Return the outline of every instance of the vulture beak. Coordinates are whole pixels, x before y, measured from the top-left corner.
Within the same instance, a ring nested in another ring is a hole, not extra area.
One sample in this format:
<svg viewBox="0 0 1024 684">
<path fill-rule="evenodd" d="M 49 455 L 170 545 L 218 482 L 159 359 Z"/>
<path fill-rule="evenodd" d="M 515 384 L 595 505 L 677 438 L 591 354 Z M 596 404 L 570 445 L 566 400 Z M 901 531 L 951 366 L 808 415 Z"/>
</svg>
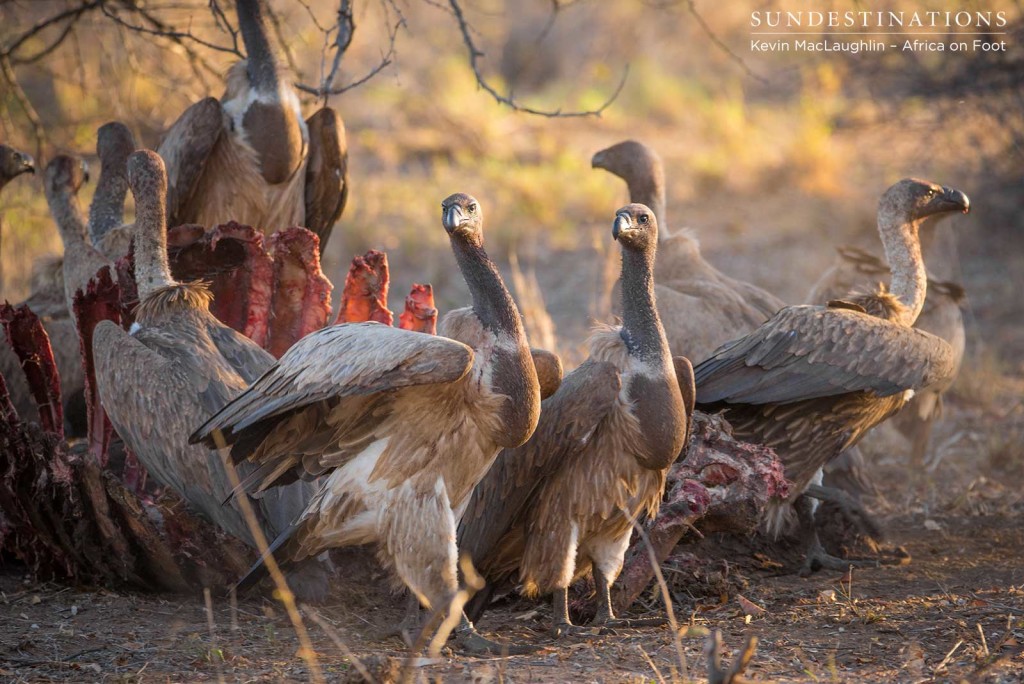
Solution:
<svg viewBox="0 0 1024 684">
<path fill-rule="evenodd" d="M 591 168 L 603 168 L 602 164 L 604 160 L 604 151 L 599 151 L 592 156 L 591 163 Z"/>
<path fill-rule="evenodd" d="M 19 154 L 20 160 L 22 166 L 23 172 L 27 172 L 34 175 L 36 171 L 35 164 L 33 159 L 30 155 L 26 154 Z"/>
<path fill-rule="evenodd" d="M 943 205 L 942 211 L 960 210 L 964 214 L 969 213 L 970 207 L 970 202 L 966 194 L 959 190 L 953 188 L 943 187 L 943 193 L 938 199 L 939 203 Z"/>
<path fill-rule="evenodd" d="M 613 239 L 618 240 L 621 233 L 631 231 L 631 219 L 627 213 L 623 212 L 616 215 L 612 231 Z"/>
<path fill-rule="evenodd" d="M 446 211 L 443 217 L 443 224 L 446 230 L 449 234 L 453 233 L 466 219 L 462 207 L 457 204 L 452 204 Z"/>
<path fill-rule="evenodd" d="M 84 183 L 88 183 L 90 181 L 89 168 L 88 164 L 84 160 L 81 163 L 81 168 L 83 175 Z"/>
</svg>

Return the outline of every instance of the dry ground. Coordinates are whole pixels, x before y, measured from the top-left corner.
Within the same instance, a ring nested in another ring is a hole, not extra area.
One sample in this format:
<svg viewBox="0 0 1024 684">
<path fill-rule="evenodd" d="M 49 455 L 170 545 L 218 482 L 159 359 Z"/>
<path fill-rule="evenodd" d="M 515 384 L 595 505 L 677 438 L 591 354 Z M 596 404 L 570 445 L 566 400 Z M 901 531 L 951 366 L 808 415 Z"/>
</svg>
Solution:
<svg viewBox="0 0 1024 684">
<path fill-rule="evenodd" d="M 730 652 L 754 634 L 761 641 L 750 674 L 761 681 L 897 682 L 1014 682 L 1024 677 L 1024 531 L 1019 520 L 1024 511 L 1024 464 L 1018 443 L 1024 419 L 1019 383 L 1006 388 L 1017 396 L 1000 404 L 1010 411 L 1000 417 L 959 405 L 937 435 L 941 461 L 931 475 L 911 482 L 900 456 L 875 457 L 882 491 L 874 503 L 888 529 L 890 543 L 903 545 L 913 558 L 909 566 L 854 571 L 852 578 L 824 572 L 803 580 L 775 562 L 792 560 L 737 539 L 711 538 L 686 546 L 669 562 L 666 577 L 671 588 L 689 677 L 704 682 L 705 660 L 702 651 L 707 630 L 720 629 Z M 305 681 L 308 671 L 297 653 L 298 640 L 284 611 L 273 599 L 245 598 L 233 609 L 228 600 L 215 596 L 209 613 L 202 598 L 139 595 L 23 581 L 17 567 L 5 568 L 0 578 L 0 678 L 5 681 Z M 547 606 L 513 598 L 500 603 L 479 624 L 495 638 L 544 645 L 536 655 L 479 660 L 446 653 L 438 661 L 419 661 L 412 672 L 433 681 L 685 681 L 672 630 L 666 627 L 550 642 L 545 631 L 551 617 Z M 351 553 L 332 601 L 305 616 L 316 653 L 329 681 L 362 681 L 351 660 L 354 656 L 379 680 L 399 675 L 405 653 L 399 641 L 376 634 L 402 617 L 402 600 L 388 595 L 383 579 L 367 556 Z M 660 592 L 652 588 L 633 609 L 636 614 L 664 613 Z M 984 447 L 979 436 L 997 432 L 1014 443 L 1002 451 Z M 747 619 L 739 600 L 740 595 L 766 610 Z"/>
</svg>

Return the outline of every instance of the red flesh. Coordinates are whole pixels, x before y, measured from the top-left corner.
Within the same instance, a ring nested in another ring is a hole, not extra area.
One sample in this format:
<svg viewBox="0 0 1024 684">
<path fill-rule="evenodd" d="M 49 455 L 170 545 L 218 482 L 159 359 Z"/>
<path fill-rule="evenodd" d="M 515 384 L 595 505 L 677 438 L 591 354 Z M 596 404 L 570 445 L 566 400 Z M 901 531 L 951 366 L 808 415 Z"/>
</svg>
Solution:
<svg viewBox="0 0 1024 684">
<path fill-rule="evenodd" d="M 393 314 L 387 307 L 387 300 L 389 285 L 389 270 L 386 254 L 377 250 L 370 250 L 365 255 L 354 257 L 347 275 L 337 318 L 335 323 L 376 321 L 389 326 L 393 324 Z"/>
<path fill-rule="evenodd" d="M 436 334 L 436 328 L 438 312 L 435 307 L 432 288 L 431 284 L 414 284 L 410 293 L 405 299 L 405 309 L 399 319 L 399 328 L 430 334 Z"/>
<path fill-rule="evenodd" d="M 269 340 L 262 346 L 278 359 L 293 344 L 304 336 L 327 325 L 330 317 L 332 284 L 321 271 L 319 252 L 319 238 L 309 230 L 299 227 L 292 227 L 276 233 L 270 238 L 270 245 L 273 256 L 273 286 L 272 311 Z"/>
<path fill-rule="evenodd" d="M 0 308 L 0 321 L 3 325 L 9 343 L 19 358 L 40 415 L 40 422 L 44 430 L 63 438 L 63 412 L 59 377 L 48 336 L 38 317 L 24 304 L 15 307 L 5 302 Z"/>
<path fill-rule="evenodd" d="M 113 432 L 113 428 L 101 403 L 96 385 L 95 366 L 93 356 L 93 333 L 96 325 L 103 320 L 110 320 L 120 324 L 121 305 L 119 288 L 112 280 L 109 267 L 104 266 L 89 283 L 84 293 L 80 290 L 76 293 L 73 304 L 75 320 L 79 335 L 81 357 L 85 372 L 84 389 L 87 410 L 89 454 L 102 467 L 107 466 L 109 445 Z"/>
</svg>

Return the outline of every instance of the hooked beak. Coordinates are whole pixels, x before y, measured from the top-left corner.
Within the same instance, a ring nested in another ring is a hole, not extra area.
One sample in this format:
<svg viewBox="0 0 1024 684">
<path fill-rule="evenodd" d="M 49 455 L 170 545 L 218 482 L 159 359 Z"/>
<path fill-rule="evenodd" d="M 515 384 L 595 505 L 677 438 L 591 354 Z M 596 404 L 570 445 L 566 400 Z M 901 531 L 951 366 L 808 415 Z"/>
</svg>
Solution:
<svg viewBox="0 0 1024 684">
<path fill-rule="evenodd" d="M 22 162 L 23 170 L 34 175 L 36 172 L 35 164 L 33 158 L 27 154 L 22 154 Z"/>
<path fill-rule="evenodd" d="M 613 239 L 618 240 L 621 233 L 626 232 L 631 230 L 631 221 L 629 215 L 625 213 L 618 213 L 615 218 L 612 231 Z"/>
<path fill-rule="evenodd" d="M 449 234 L 453 232 L 464 222 L 466 218 L 461 207 L 457 204 L 452 204 L 445 212 L 443 218 L 443 225 Z"/>
<path fill-rule="evenodd" d="M 591 168 L 603 168 L 604 156 L 604 152 L 603 150 L 596 153 L 592 156 L 591 163 Z"/>
<path fill-rule="evenodd" d="M 969 213 L 970 207 L 969 198 L 961 191 L 953 188 L 943 187 L 943 193 L 938 199 L 943 208 L 940 210 L 947 211 L 959 210 L 965 214 Z"/>
</svg>

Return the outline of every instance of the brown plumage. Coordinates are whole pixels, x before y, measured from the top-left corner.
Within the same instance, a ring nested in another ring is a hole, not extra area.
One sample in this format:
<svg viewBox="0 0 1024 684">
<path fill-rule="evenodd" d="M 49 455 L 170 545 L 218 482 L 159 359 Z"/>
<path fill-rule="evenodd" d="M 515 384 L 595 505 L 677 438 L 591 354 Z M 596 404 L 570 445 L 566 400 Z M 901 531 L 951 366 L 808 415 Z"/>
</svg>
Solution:
<svg viewBox="0 0 1024 684">
<path fill-rule="evenodd" d="M 165 210 L 166 177 L 161 159 L 153 152 L 145 150 L 134 153 L 128 160 L 129 183 L 136 202 L 135 275 L 140 300 L 130 333 L 108 320 L 98 324 L 93 332 L 97 382 L 102 403 L 118 433 L 156 481 L 175 490 L 196 510 L 247 544 L 256 545 L 237 503 L 221 505 L 233 488 L 221 456 L 203 447 L 188 445 L 189 431 L 243 391 L 245 387 L 271 367 L 275 359 L 243 335 L 220 323 L 209 311 L 211 295 L 203 283 L 177 283 L 171 276 L 167 261 Z M 262 498 L 254 505 L 265 535 L 277 535 L 303 510 L 313 490 L 308 483 L 299 483 Z"/>
<path fill-rule="evenodd" d="M 658 218 L 660 231 L 655 277 L 658 307 L 672 353 L 696 360 L 704 360 L 722 344 L 750 332 L 785 305 L 782 301 L 755 285 L 726 276 L 703 258 L 698 240 L 689 229 L 669 232 L 666 216 L 665 181 L 662 160 L 652 148 L 635 141 L 626 141 L 597 152 L 592 159 L 592 167 L 604 169 L 626 181 L 631 201 L 649 206 Z M 619 303 L 616 285 L 612 298 L 613 308 Z"/>
<path fill-rule="evenodd" d="M 369 322 L 335 325 L 310 334 L 295 344 L 269 372 L 195 431 L 191 440 L 212 444 L 218 435 L 232 446 L 232 459 L 258 466 L 242 486 L 255 491 L 299 477 L 326 475 L 322 489 L 292 528 L 272 545 L 280 559 L 293 562 L 330 548 L 374 542 L 381 560 L 428 607 L 444 609 L 457 589 L 455 533 L 456 515 L 501 448 L 525 443 L 536 426 L 540 402 L 538 382 L 518 311 L 483 247 L 482 218 L 478 203 L 470 196 L 456 193 L 442 203 L 443 224 L 473 299 L 473 306 L 446 314 L 438 337 Z"/>
<path fill-rule="evenodd" d="M 593 570 L 598 590 L 598 623 L 613 621 L 608 589 L 620 572 L 635 518 L 656 513 L 662 497 L 666 473 L 684 445 L 688 418 L 670 353 L 658 316 L 652 279 L 658 228 L 654 213 L 644 205 L 632 204 L 617 212 L 614 233 L 622 246 L 623 327 L 598 329 L 589 341 L 590 358 L 566 377 L 556 393 L 544 402 L 538 430 L 526 445 L 504 451 L 475 491 L 460 525 L 460 549 L 468 555 L 492 587 L 517 574 L 526 595 L 555 593 L 554 617 L 556 634 L 571 631 L 565 595 L 571 581 Z M 480 614 L 489 595 L 485 591 L 466 610 L 472 619 Z M 685 378 L 689 364 L 680 364 L 679 370 Z"/>
<path fill-rule="evenodd" d="M 228 73 L 225 92 L 219 101 L 209 96 L 188 108 L 169 130 L 159 149 L 169 173 L 168 218 L 171 226 L 190 222 L 209 227 L 232 220 L 257 227 L 266 234 L 294 225 L 305 226 L 318 235 L 323 249 L 333 226 L 343 210 L 348 190 L 346 141 L 344 127 L 338 115 L 328 107 L 320 110 L 307 122 L 302 120 L 298 96 L 281 71 L 268 39 L 260 0 L 237 0 L 237 13 L 247 59 L 232 66 Z"/>
<path fill-rule="evenodd" d="M 933 423 L 942 415 L 942 396 L 952 386 L 964 356 L 966 339 L 963 316 L 961 309 L 964 298 L 964 289 L 957 283 L 938 281 L 929 276 L 925 301 L 920 315 L 914 324 L 915 328 L 931 333 L 947 341 L 952 348 L 954 356 L 953 374 L 936 385 L 923 388 L 917 392 L 909 404 L 892 421 L 898 429 L 911 439 L 912 447 L 911 455 L 913 464 L 923 464 Z M 837 249 L 837 256 L 832 265 L 813 287 L 807 298 L 807 303 L 821 303 L 866 291 L 888 282 L 890 271 L 886 262 L 875 255 L 853 246 L 842 246 Z"/>
<path fill-rule="evenodd" d="M 28 154 L 17 150 L 4 144 L 0 144 L 0 192 L 11 181 L 15 178 L 25 173 L 35 174 L 35 166 L 33 158 Z"/>
<path fill-rule="evenodd" d="M 858 442 L 867 431 L 899 410 L 914 391 L 945 380 L 954 372 L 954 352 L 942 338 L 911 328 L 923 306 L 927 279 L 920 251 L 919 224 L 927 217 L 953 211 L 967 211 L 969 204 L 964 193 L 909 178 L 890 187 L 879 201 L 879 233 L 892 268 L 891 292 L 882 291 L 820 306 L 792 306 L 784 308 L 754 332 L 728 344 L 695 369 L 698 405 L 707 411 L 724 410 L 737 438 L 773 447 L 786 467 L 786 477 L 794 483 L 790 502 L 801 495 L 824 464 Z M 829 564 L 831 558 L 821 550 L 810 520 L 813 509 L 802 517 L 811 546 L 806 569 Z"/>
</svg>

